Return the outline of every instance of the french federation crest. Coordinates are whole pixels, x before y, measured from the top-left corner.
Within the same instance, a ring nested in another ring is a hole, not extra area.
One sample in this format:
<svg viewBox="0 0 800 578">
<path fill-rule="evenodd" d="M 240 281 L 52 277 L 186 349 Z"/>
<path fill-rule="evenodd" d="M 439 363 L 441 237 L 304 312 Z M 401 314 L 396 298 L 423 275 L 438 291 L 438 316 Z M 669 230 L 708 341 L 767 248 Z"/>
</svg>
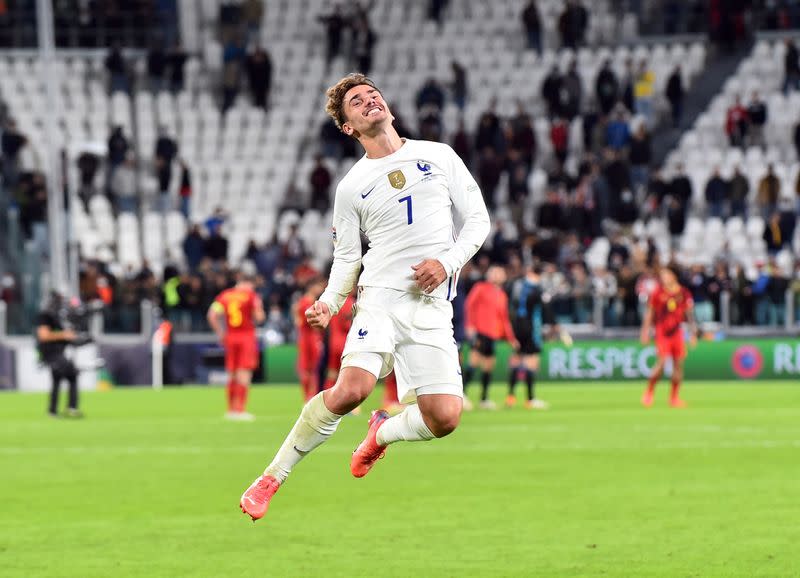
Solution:
<svg viewBox="0 0 800 578">
<path fill-rule="evenodd" d="M 401 170 L 397 170 L 392 172 L 387 175 L 389 181 L 392 187 L 396 189 L 401 189 L 405 186 L 406 182 L 406 178 Z"/>
</svg>

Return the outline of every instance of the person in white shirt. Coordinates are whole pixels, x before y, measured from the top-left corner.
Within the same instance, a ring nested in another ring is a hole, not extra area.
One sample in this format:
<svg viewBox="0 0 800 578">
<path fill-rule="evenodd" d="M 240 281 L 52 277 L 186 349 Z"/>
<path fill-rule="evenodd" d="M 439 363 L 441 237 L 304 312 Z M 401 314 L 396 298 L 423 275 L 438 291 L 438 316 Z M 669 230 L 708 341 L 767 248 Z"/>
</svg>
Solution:
<svg viewBox="0 0 800 578">
<path fill-rule="evenodd" d="M 327 112 L 345 134 L 358 140 L 367 152 L 338 184 L 334 203 L 333 222 L 334 261 L 326 290 L 306 312 L 310 325 L 325 329 L 357 282 L 358 295 L 336 385 L 311 399 L 271 463 L 242 496 L 239 507 L 255 521 L 265 514 L 271 499 L 297 462 L 333 435 L 342 417 L 359 406 L 373 390 L 377 380 L 395 369 L 399 400 L 408 406 L 394 418 L 381 411 L 373 413 L 366 438 L 352 455 L 351 473 L 362 478 L 393 442 L 428 440 L 449 435 L 458 425 L 462 409 L 463 389 L 456 342 L 453 337 L 451 300 L 455 297 L 458 272 L 483 244 L 490 229 L 489 217 L 481 192 L 465 165 L 448 145 L 400 138 L 393 126 L 394 116 L 373 82 L 362 74 L 348 75 L 327 91 Z M 368 238 L 368 251 L 361 255 L 361 234 Z"/>
</svg>

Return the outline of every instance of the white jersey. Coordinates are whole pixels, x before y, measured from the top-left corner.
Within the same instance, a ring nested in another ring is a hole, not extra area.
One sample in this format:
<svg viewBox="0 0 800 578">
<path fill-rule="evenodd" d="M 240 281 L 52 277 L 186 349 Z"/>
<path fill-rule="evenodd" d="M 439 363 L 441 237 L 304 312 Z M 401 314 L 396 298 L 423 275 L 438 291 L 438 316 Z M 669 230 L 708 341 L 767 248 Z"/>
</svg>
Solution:
<svg viewBox="0 0 800 578">
<path fill-rule="evenodd" d="M 365 268 L 358 281 L 359 286 L 385 287 L 412 293 L 423 292 L 414 282 L 412 266 L 426 259 L 439 259 L 449 277 L 430 294 L 438 298 L 452 300 L 456 294 L 456 284 L 459 271 L 481 246 L 489 233 L 489 216 L 478 185 L 462 161 L 447 144 L 406 139 L 402 147 L 390 155 L 377 159 L 362 157 L 339 183 L 335 196 L 333 220 L 334 260 L 327 288 L 319 300 L 328 304 L 332 314 L 336 314 L 353 287 L 362 264 Z M 368 249 L 362 259 L 361 232 L 369 241 Z"/>
</svg>

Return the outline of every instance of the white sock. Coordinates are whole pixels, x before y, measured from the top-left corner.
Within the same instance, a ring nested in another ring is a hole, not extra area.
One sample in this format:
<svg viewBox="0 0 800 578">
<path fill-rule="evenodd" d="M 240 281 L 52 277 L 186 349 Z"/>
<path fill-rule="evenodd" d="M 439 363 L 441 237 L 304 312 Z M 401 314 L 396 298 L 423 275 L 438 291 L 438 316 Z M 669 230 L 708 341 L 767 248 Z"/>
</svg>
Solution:
<svg viewBox="0 0 800 578">
<path fill-rule="evenodd" d="M 281 484 L 286 479 L 294 466 L 307 454 L 327 440 L 336 430 L 342 417 L 329 411 L 323 402 L 323 394 L 319 393 L 305 405 L 296 423 L 281 446 L 271 464 L 265 469 L 264 474 L 274 476 Z"/>
<path fill-rule="evenodd" d="M 380 427 L 376 435 L 376 440 L 379 445 L 387 445 L 399 441 L 425 441 L 433 439 L 435 437 L 425 423 L 418 405 L 414 404 L 409 406 L 401 413 L 385 421 Z"/>
</svg>

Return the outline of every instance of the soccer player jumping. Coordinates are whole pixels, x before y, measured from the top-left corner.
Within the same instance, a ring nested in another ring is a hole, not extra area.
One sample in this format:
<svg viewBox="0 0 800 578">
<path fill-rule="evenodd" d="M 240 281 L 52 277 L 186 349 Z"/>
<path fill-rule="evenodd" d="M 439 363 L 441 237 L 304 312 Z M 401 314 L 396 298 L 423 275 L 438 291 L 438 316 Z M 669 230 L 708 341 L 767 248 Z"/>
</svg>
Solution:
<svg viewBox="0 0 800 578">
<path fill-rule="evenodd" d="M 677 271 L 673 266 L 661 268 L 659 275 L 660 283 L 650 296 L 641 329 L 641 341 L 644 346 L 650 343 L 650 326 L 655 324 L 655 341 L 658 359 L 653 369 L 646 389 L 641 400 L 642 404 L 648 408 L 652 405 L 656 383 L 661 378 L 667 359 L 672 358 L 673 364 L 670 405 L 675 408 L 683 408 L 687 404 L 678 396 L 683 376 L 684 361 L 687 353 L 681 325 L 685 319 L 689 325 L 691 347 L 695 348 L 697 341 L 697 328 L 693 311 L 693 301 L 690 292 L 679 283 Z"/>
<path fill-rule="evenodd" d="M 458 272 L 483 243 L 489 231 L 489 217 L 479 187 L 459 157 L 445 144 L 399 138 L 390 108 L 373 82 L 362 74 L 349 74 L 328 90 L 326 111 L 345 134 L 358 140 L 366 152 L 337 186 L 333 216 L 334 259 L 326 290 L 306 312 L 310 324 L 323 329 L 338 312 L 358 279 L 358 297 L 336 384 L 309 400 L 272 462 L 244 493 L 240 501 L 241 510 L 255 520 L 264 517 L 271 499 L 296 464 L 335 432 L 343 416 L 361 404 L 375 387 L 376 381 L 394 369 L 400 401 L 408 406 L 391 419 L 384 410 L 373 413 L 366 437 L 352 455 L 350 469 L 355 478 L 366 475 L 392 442 L 421 441 L 446 436 L 457 427 L 461 415 L 463 390 L 457 349 L 453 334 L 451 301 L 455 295 Z M 361 231 L 369 241 L 366 255 L 361 253 Z"/>
</svg>

